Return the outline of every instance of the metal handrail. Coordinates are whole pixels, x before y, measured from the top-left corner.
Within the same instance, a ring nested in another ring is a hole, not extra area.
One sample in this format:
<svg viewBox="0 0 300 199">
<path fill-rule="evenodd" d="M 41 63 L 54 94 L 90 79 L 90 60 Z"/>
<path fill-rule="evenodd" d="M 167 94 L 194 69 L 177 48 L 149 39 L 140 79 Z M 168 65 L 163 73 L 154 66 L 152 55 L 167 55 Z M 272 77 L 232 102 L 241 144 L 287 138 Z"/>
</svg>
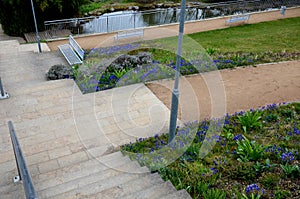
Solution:
<svg viewBox="0 0 300 199">
<path fill-rule="evenodd" d="M 15 158 L 19 176 L 18 177 L 16 181 L 22 180 L 26 197 L 26 199 L 37 199 L 37 195 L 34 188 L 29 171 L 28 170 L 23 154 L 14 129 L 13 125 L 11 121 L 9 121 L 8 124 L 13 147 L 14 151 Z"/>
<path fill-rule="evenodd" d="M 4 91 L 1 79 L 1 76 L 0 79 L 0 99 L 5 99 L 9 98 L 9 94 L 8 93 Z"/>
</svg>

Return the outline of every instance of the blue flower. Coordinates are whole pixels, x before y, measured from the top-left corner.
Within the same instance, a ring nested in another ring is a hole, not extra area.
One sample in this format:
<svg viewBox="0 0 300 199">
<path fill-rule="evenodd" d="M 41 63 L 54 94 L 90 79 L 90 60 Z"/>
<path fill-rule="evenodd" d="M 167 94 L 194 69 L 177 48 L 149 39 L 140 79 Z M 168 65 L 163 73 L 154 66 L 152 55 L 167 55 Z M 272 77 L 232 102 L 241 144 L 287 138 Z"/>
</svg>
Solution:
<svg viewBox="0 0 300 199">
<path fill-rule="evenodd" d="M 140 160 L 142 156 L 141 155 L 140 153 L 137 153 L 137 159 Z"/>
<path fill-rule="evenodd" d="M 181 141 L 179 141 L 179 147 L 182 148 L 184 147 L 184 143 Z"/>
<path fill-rule="evenodd" d="M 266 109 L 268 110 L 272 110 L 276 108 L 276 103 L 272 103 L 274 104 L 267 105 Z"/>
<path fill-rule="evenodd" d="M 272 146 L 270 146 L 266 148 L 265 152 L 268 152 L 273 153 L 277 155 L 278 154 L 282 151 L 283 151 L 281 147 L 277 147 L 277 145 L 275 144 Z"/>
<path fill-rule="evenodd" d="M 214 174 L 218 173 L 218 169 L 217 169 L 213 167 L 209 169 L 214 173 L 212 174 Z"/>
<path fill-rule="evenodd" d="M 239 135 L 235 135 L 233 139 L 235 141 L 239 140 L 240 141 L 244 139 L 244 136 L 241 134 L 237 134 Z"/>
<path fill-rule="evenodd" d="M 292 136 L 294 134 L 291 132 L 287 132 L 285 133 L 289 136 Z"/>
<path fill-rule="evenodd" d="M 296 128 L 298 127 L 294 127 L 294 134 L 299 135 L 300 135 L 300 130 L 298 129 Z"/>
<path fill-rule="evenodd" d="M 248 194 L 252 193 L 256 191 L 256 192 L 260 191 L 260 187 L 256 184 L 251 184 L 247 186 L 246 189 L 246 194 Z"/>
<path fill-rule="evenodd" d="M 265 190 L 260 188 L 259 186 L 255 184 L 250 184 L 252 185 L 248 185 L 246 188 L 246 192 L 247 196 L 249 194 L 254 194 L 254 196 L 258 196 L 260 191 L 262 196 L 265 192 Z"/>
<path fill-rule="evenodd" d="M 100 90 L 98 86 L 95 86 L 94 89 L 95 91 L 99 91 Z"/>
<path fill-rule="evenodd" d="M 283 162 L 290 162 L 294 160 L 296 158 L 294 157 L 292 152 L 285 152 L 287 153 L 282 153 L 282 155 L 280 157 Z"/>
<path fill-rule="evenodd" d="M 110 75 L 109 80 L 119 79 L 115 76 L 115 75 Z"/>
</svg>

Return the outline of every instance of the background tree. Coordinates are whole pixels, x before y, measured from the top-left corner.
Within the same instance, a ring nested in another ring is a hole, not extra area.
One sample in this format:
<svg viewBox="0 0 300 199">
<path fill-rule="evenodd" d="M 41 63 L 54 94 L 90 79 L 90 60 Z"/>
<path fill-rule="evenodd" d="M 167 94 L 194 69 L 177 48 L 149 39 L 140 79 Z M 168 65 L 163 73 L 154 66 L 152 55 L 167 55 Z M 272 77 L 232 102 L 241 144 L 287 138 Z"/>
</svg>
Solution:
<svg viewBox="0 0 300 199">
<path fill-rule="evenodd" d="M 35 31 L 34 26 L 31 4 L 30 0 L 0 0 L 0 22 L 5 33 L 10 35 L 17 36 L 23 36 L 23 33 Z M 87 1 L 85 0 L 35 0 L 33 1 L 39 29 L 43 31 L 44 27 L 43 22 L 46 20 L 52 20 L 65 18 L 69 18 L 79 15 L 79 7 Z"/>
</svg>

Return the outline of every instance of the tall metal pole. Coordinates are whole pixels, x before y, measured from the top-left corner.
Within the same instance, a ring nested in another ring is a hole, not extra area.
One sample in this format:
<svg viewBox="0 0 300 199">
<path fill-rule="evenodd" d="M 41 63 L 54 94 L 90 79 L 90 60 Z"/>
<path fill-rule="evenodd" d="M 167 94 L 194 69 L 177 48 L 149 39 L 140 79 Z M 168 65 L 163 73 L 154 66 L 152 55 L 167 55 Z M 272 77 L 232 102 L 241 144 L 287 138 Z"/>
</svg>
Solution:
<svg viewBox="0 0 300 199">
<path fill-rule="evenodd" d="M 176 62 L 175 81 L 174 86 L 172 94 L 172 100 L 171 109 L 170 120 L 169 133 L 168 142 L 170 143 L 173 139 L 175 135 L 176 129 L 178 110 L 178 105 L 179 91 L 178 87 L 179 83 L 180 69 L 181 58 L 182 50 L 182 45 L 184 28 L 185 12 L 186 4 L 186 0 L 182 0 L 181 3 L 180 18 L 179 31 L 178 42 L 178 46 L 176 58 Z"/>
<path fill-rule="evenodd" d="M 37 22 L 36 21 L 35 12 L 34 8 L 33 1 L 31 0 L 31 3 L 33 15 L 36 32 L 36 34 L 38 45 L 39 53 L 43 52 L 42 51 L 41 49 L 40 38 L 38 32 Z"/>
</svg>

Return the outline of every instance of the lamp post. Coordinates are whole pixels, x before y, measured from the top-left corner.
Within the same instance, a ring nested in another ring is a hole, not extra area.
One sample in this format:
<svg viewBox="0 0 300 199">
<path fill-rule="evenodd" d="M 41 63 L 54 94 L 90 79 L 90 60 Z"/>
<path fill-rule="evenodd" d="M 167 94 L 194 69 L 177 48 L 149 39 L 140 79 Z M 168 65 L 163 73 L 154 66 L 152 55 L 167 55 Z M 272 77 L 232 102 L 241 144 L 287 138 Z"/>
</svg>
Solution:
<svg viewBox="0 0 300 199">
<path fill-rule="evenodd" d="M 41 48 L 40 39 L 38 32 L 38 29 L 36 20 L 34 8 L 33 1 L 31 0 L 31 4 L 33 15 L 36 32 L 36 34 L 38 45 L 38 49 L 40 54 L 42 52 Z"/>
<path fill-rule="evenodd" d="M 178 110 L 178 105 L 179 91 L 178 87 L 179 83 L 180 69 L 181 58 L 182 50 L 182 46 L 184 27 L 184 21 L 186 4 L 186 0 L 182 0 L 181 2 L 180 19 L 179 28 L 178 45 L 176 59 L 176 64 L 175 79 L 174 86 L 172 94 L 172 98 L 171 111 L 170 118 L 169 133 L 168 142 L 170 143 L 173 139 L 175 135 L 176 129 Z"/>
</svg>

